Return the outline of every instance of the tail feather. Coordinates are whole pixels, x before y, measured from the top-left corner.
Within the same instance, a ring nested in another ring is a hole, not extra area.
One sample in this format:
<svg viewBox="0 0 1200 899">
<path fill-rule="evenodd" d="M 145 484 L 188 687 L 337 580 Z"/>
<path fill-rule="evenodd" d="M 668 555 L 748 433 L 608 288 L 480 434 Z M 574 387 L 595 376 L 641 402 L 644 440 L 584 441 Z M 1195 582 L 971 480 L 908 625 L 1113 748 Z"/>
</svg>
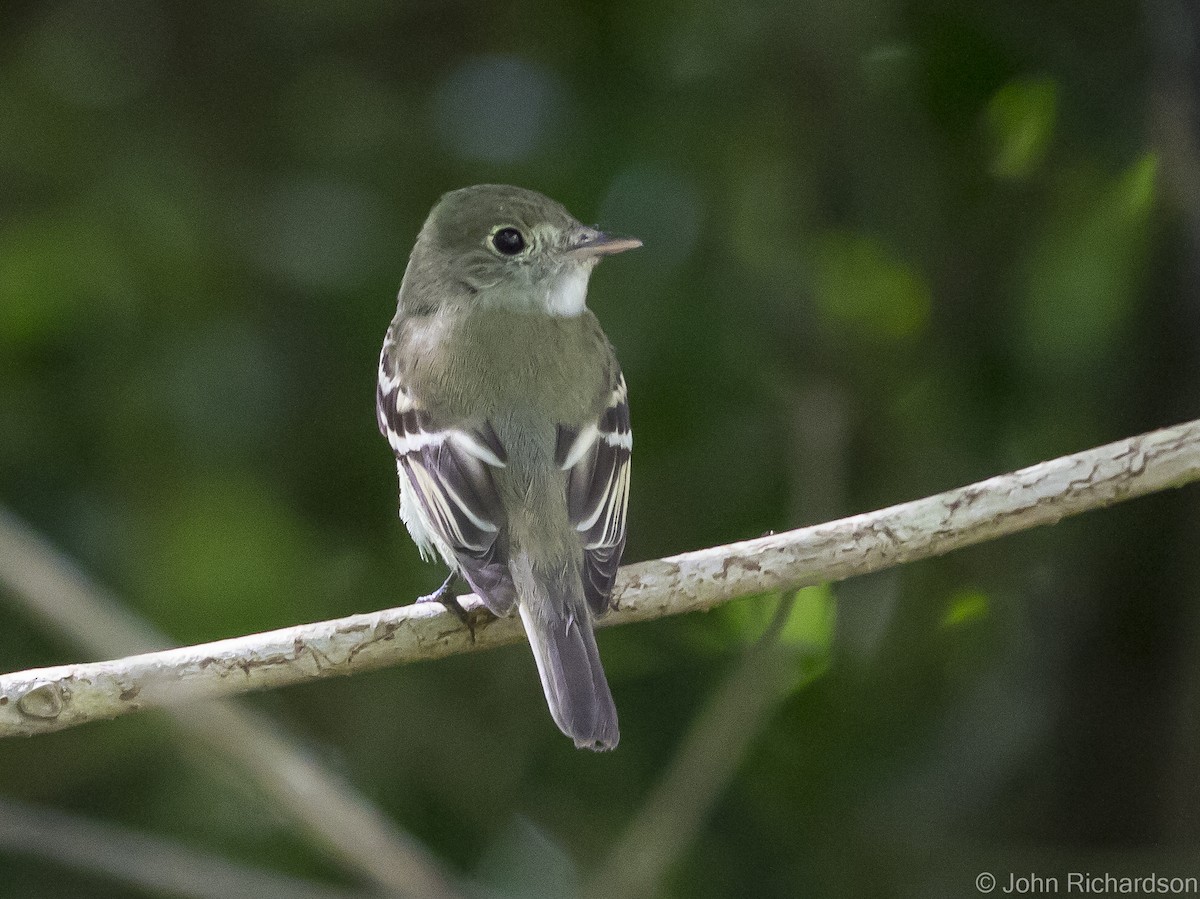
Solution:
<svg viewBox="0 0 1200 899">
<path fill-rule="evenodd" d="M 556 589 L 536 576 L 526 560 L 514 560 L 513 571 L 517 585 L 519 612 L 531 646 L 551 715 L 560 729 L 575 742 L 576 747 L 603 751 L 615 748 L 619 740 L 617 713 L 600 659 L 593 631 L 591 616 L 582 594 L 582 585 L 575 591 Z"/>
</svg>

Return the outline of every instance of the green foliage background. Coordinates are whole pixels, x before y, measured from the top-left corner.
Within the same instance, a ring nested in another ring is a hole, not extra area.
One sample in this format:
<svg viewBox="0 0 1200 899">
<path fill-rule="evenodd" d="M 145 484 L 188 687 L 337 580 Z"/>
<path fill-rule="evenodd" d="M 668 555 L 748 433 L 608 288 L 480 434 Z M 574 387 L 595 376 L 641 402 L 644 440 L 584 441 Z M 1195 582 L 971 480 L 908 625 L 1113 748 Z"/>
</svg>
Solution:
<svg viewBox="0 0 1200 899">
<path fill-rule="evenodd" d="M 899 502 L 1200 414 L 1198 210 L 1185 204 L 1196 172 L 1195 72 L 1174 68 L 1180 47 L 1197 49 L 1197 13 L 1184 3 L 898 0 L 709 2 L 177 2 L 173 0 L 8 0 L 0 11 L 0 496 L 179 642 L 201 641 L 405 603 L 438 584 L 443 572 L 420 561 L 396 517 L 395 470 L 372 411 L 376 356 L 415 231 L 442 191 L 496 180 L 542 189 L 587 221 L 644 238 L 646 248 L 600 266 L 590 294 L 628 375 L 637 438 L 628 561 L 699 548 Z M 973 896 L 976 872 L 1138 869 L 1198 875 L 1200 506 L 1193 488 L 838 586 L 833 638 L 818 669 L 805 666 L 662 891 L 666 896 Z M 622 717 L 622 746 L 609 756 L 575 752 L 549 721 L 528 650 L 519 647 L 253 697 L 455 869 L 507 895 L 557 895 L 601 861 L 673 757 L 691 721 L 770 616 L 760 599 L 712 613 L 603 632 L 601 645 Z M 145 715 L 0 747 L 0 793 L 165 835 L 218 855 L 321 880 L 342 878 L 238 775 L 176 741 L 164 718 Z M 128 895 L 127 889 L 41 861 L 0 854 L 0 896 Z M 0 669 L 76 661 L 82 653 L 38 628 L 0 594 Z M 821 605 L 800 635 L 829 633 Z"/>
</svg>

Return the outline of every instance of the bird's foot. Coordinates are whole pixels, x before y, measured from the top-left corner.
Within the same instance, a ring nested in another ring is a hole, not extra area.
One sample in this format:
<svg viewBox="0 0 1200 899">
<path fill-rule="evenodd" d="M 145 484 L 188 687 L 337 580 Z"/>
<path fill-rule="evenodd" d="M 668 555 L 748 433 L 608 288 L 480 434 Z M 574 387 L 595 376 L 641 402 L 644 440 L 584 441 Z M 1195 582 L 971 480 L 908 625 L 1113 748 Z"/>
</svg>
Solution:
<svg viewBox="0 0 1200 899">
<path fill-rule="evenodd" d="M 456 572 L 451 572 L 439 588 L 430 594 L 419 597 L 416 602 L 420 603 L 433 602 L 439 603 L 454 614 L 469 631 L 472 643 L 475 642 L 475 633 L 473 624 L 467 611 L 459 602 L 452 589 L 457 577 Z"/>
</svg>

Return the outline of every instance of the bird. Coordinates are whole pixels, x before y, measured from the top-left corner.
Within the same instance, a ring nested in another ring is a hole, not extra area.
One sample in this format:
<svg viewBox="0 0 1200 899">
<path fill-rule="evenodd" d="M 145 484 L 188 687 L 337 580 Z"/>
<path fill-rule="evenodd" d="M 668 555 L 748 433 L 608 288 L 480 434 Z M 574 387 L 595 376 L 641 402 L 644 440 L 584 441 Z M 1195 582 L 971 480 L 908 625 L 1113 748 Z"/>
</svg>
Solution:
<svg viewBox="0 0 1200 899">
<path fill-rule="evenodd" d="M 600 259 L 642 246 L 640 239 L 610 235 L 579 222 L 561 204 L 540 193 L 515 186 L 483 184 L 450 191 L 435 204 L 418 235 L 403 276 L 394 317 L 386 333 L 379 360 L 376 405 L 378 427 L 396 456 L 399 483 L 399 514 L 425 561 L 441 558 L 451 571 L 439 590 L 421 599 L 442 601 L 466 619 L 450 588 L 460 575 L 488 609 L 497 616 L 518 614 L 527 635 L 551 717 L 576 747 L 602 751 L 618 746 L 619 720 L 594 637 L 594 622 L 607 611 L 625 543 L 632 445 L 627 385 L 611 344 L 586 302 L 589 278 Z"/>
</svg>

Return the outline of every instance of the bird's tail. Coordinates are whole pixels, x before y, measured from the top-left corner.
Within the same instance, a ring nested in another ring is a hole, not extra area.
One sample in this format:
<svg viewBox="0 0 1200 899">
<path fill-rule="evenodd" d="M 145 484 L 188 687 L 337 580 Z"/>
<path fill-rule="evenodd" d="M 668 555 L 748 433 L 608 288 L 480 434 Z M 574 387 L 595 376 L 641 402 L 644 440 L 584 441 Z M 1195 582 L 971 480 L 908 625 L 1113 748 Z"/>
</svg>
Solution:
<svg viewBox="0 0 1200 899">
<path fill-rule="evenodd" d="M 576 747 L 603 751 L 615 748 L 619 739 L 617 713 L 602 666 L 593 632 L 591 613 L 583 595 L 578 572 L 559 568 L 551 573 L 532 565 L 527 554 L 519 553 L 509 566 L 517 589 L 519 612 L 533 652 L 551 715 L 560 729 L 575 742 Z"/>
</svg>

